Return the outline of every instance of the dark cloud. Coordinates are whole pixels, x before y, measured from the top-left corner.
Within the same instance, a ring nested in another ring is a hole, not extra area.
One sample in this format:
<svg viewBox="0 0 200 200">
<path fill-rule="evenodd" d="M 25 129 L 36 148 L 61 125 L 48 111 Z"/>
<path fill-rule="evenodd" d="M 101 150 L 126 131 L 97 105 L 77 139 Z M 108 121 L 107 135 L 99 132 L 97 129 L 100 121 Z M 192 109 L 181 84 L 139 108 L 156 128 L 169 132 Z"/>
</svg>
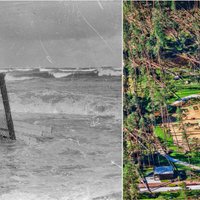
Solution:
<svg viewBox="0 0 200 200">
<path fill-rule="evenodd" d="M 13 2 L 0 2 L 0 67 L 14 66 L 18 67 L 43 65 L 48 67 L 54 65 L 59 67 L 83 65 L 84 66 L 93 65 L 97 67 L 101 65 L 121 65 L 121 3 L 112 1 L 108 2 L 102 1 L 99 2 L 95 1 L 89 2 L 72 1 L 34 2 L 29 1 L 21 2 L 11 1 Z M 52 64 L 50 61 L 48 58 L 52 59 Z"/>
<path fill-rule="evenodd" d="M 102 3 L 103 9 L 102 9 L 97 2 L 71 2 L 62 1 L 58 2 L 0 2 L 1 7 L 0 14 L 0 31 L 1 37 L 12 39 L 28 39 L 28 40 L 40 38 L 44 40 L 53 39 L 58 39 L 74 38 L 76 39 L 92 37 L 96 37 L 95 33 L 88 24 L 88 23 L 92 25 L 99 33 L 105 36 L 111 36 L 119 32 L 120 26 L 119 19 L 121 10 L 120 9 L 119 3 L 113 2 L 108 3 L 104 2 Z"/>
</svg>

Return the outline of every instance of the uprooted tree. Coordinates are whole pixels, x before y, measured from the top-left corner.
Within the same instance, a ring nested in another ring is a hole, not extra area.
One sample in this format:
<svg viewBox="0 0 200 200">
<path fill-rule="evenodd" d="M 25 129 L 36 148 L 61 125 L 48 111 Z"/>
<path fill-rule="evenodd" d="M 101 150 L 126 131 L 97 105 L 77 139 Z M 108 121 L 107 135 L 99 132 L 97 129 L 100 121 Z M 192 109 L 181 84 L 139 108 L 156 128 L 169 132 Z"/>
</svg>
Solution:
<svg viewBox="0 0 200 200">
<path fill-rule="evenodd" d="M 123 43 L 124 57 L 124 78 L 123 82 L 124 88 L 124 95 L 123 93 L 124 103 L 123 111 L 124 117 L 124 169 L 130 169 L 133 176 L 138 178 L 139 172 L 142 167 L 141 161 L 143 156 L 160 150 L 167 151 L 166 143 L 161 143 L 158 138 L 154 135 L 155 126 L 162 123 L 165 124 L 170 122 L 169 116 L 172 109 L 169 105 L 170 99 L 180 99 L 176 85 L 176 79 L 188 80 L 199 83 L 199 71 L 200 63 L 199 59 L 200 25 L 199 21 L 200 17 L 199 2 L 192 1 L 190 2 L 174 1 L 125 1 L 123 5 L 124 18 L 123 25 L 124 45 Z M 125 182 L 124 190 L 125 196 L 131 196 L 133 189 L 131 185 L 127 186 L 127 182 Z M 133 157 L 136 161 L 134 165 L 136 170 L 132 170 L 129 165 L 133 162 Z M 166 130 L 165 134 L 169 134 Z M 137 199 L 136 195 L 133 199 Z"/>
</svg>

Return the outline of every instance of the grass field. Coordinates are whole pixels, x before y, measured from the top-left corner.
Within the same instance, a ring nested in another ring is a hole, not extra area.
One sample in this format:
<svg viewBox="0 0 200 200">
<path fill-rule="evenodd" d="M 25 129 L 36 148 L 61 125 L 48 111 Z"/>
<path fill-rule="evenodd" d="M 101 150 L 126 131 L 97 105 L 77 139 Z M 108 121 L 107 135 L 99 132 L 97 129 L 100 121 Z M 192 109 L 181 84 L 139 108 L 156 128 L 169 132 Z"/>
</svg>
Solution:
<svg viewBox="0 0 200 200">
<path fill-rule="evenodd" d="M 170 154 L 170 156 L 181 161 L 190 163 L 191 164 L 198 166 L 200 166 L 200 152 L 193 153 L 189 153 L 187 154 L 175 151 L 174 152 Z"/>
<path fill-rule="evenodd" d="M 186 153 L 180 151 L 178 147 L 179 146 L 174 145 L 173 143 L 173 139 L 171 135 L 165 134 L 164 130 L 160 126 L 156 126 L 154 130 L 155 135 L 160 139 L 160 141 L 166 144 L 168 148 L 169 149 L 173 151 L 170 155 L 172 157 L 181 161 L 190 163 L 191 164 L 195 165 L 200 166 L 200 152 L 198 152 L 194 153 L 194 152 L 186 154 Z"/>
<path fill-rule="evenodd" d="M 167 146 L 173 145 L 173 140 L 172 136 L 166 133 L 165 132 L 163 128 L 159 126 L 156 126 L 154 130 L 154 134 L 159 138 L 161 142 L 163 142 L 167 144 Z"/>
<path fill-rule="evenodd" d="M 200 88 L 193 89 L 191 88 L 183 88 L 179 89 L 176 93 L 180 98 L 186 97 L 194 94 L 200 94 Z M 175 101 L 180 100 L 176 97 L 171 98 L 168 102 L 170 104 L 174 102 Z"/>
</svg>

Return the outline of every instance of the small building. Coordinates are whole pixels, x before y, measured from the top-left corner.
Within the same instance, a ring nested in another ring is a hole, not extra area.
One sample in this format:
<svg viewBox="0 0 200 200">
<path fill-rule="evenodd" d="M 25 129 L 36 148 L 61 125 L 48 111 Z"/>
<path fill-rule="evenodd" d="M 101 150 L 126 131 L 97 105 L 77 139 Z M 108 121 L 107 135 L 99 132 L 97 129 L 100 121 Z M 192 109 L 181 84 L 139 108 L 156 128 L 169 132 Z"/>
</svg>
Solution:
<svg viewBox="0 0 200 200">
<path fill-rule="evenodd" d="M 173 179 L 174 177 L 174 170 L 172 166 L 158 166 L 160 167 L 155 167 L 154 170 L 154 180 L 162 180 Z"/>
</svg>

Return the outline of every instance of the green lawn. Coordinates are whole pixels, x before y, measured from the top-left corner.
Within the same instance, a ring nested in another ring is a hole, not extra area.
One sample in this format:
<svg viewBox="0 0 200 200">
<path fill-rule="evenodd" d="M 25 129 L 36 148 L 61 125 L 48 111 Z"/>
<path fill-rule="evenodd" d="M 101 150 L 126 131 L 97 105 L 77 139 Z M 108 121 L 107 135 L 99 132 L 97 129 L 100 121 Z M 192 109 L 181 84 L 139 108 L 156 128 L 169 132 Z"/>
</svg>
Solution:
<svg viewBox="0 0 200 200">
<path fill-rule="evenodd" d="M 163 128 L 159 126 L 156 126 L 154 130 L 154 134 L 159 138 L 161 142 L 163 142 L 167 144 L 167 146 L 169 146 L 173 145 L 173 140 L 172 136 L 166 133 L 165 132 Z"/>
<path fill-rule="evenodd" d="M 169 149 L 175 151 L 173 152 L 177 152 L 179 151 L 179 147 L 176 145 L 174 145 L 173 141 L 173 137 L 171 135 L 167 134 L 165 134 L 164 130 L 160 126 L 156 126 L 154 130 L 154 134 L 158 137 L 161 142 L 166 144 Z"/>
<path fill-rule="evenodd" d="M 200 166 L 200 152 L 192 153 L 185 154 L 185 153 L 174 151 L 174 152 L 170 154 L 170 156 L 176 159 L 179 159 L 181 161 L 187 162 L 194 165 L 199 166 Z"/>
<path fill-rule="evenodd" d="M 182 98 L 193 94 L 200 94 L 200 88 L 198 89 L 184 88 L 182 89 L 180 89 L 176 94 Z"/>
<path fill-rule="evenodd" d="M 189 154 L 184 153 L 179 150 L 178 146 L 174 145 L 173 143 L 173 139 L 171 135 L 165 134 L 164 130 L 160 126 L 156 126 L 154 130 L 155 135 L 157 136 L 162 143 L 166 144 L 169 149 L 174 151 L 169 155 L 172 157 L 181 161 L 187 162 L 194 165 L 200 166 L 200 152 L 192 153 L 187 153 Z"/>
<path fill-rule="evenodd" d="M 185 85 L 185 83 L 183 82 L 177 82 L 176 85 L 176 92 L 177 90 L 176 94 L 181 98 L 191 95 L 196 94 L 200 94 L 200 85 L 196 83 L 188 84 L 190 85 Z M 177 100 L 179 100 L 178 97 L 174 97 L 170 99 L 169 99 L 168 103 L 170 104 Z"/>
<path fill-rule="evenodd" d="M 175 93 L 181 98 L 191 95 L 196 94 L 200 94 L 200 89 L 196 89 L 184 88 L 186 89 L 181 89 L 177 92 Z M 170 104 L 180 99 L 177 99 L 179 98 L 174 97 L 172 98 L 167 102 Z"/>
</svg>

